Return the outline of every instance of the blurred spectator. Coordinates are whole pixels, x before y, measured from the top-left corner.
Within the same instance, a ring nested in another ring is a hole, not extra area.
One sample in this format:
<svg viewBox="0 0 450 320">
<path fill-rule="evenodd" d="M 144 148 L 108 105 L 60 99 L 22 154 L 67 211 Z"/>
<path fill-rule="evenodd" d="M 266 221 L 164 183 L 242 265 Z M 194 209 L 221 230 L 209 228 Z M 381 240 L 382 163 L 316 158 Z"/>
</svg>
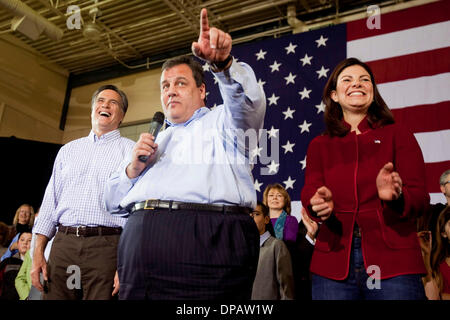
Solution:
<svg viewBox="0 0 450 320">
<path fill-rule="evenodd" d="M 438 218 L 435 235 L 436 241 L 436 250 L 433 251 L 431 268 L 433 273 L 433 277 L 436 282 L 442 300 L 450 300 L 450 208 L 448 205 L 441 213 Z"/>
<path fill-rule="evenodd" d="M 255 210 L 251 214 L 258 228 L 260 235 L 260 249 L 258 265 L 253 287 L 251 300 L 290 300 L 294 299 L 294 281 L 290 255 L 288 250 L 283 241 L 278 239 L 273 236 L 273 230 L 271 227 L 268 207 L 261 203 L 258 203 Z"/>
<path fill-rule="evenodd" d="M 277 184 L 269 184 L 266 188 L 263 194 L 263 204 L 269 207 L 270 213 L 270 217 L 274 230 L 276 238 L 282 240 L 295 242 L 297 237 L 298 227 L 298 221 L 295 217 L 291 215 L 291 202 L 289 194 L 281 184 L 275 183 Z"/>
<path fill-rule="evenodd" d="M 16 213 L 13 219 L 13 231 L 14 237 L 9 244 L 8 249 L 1 258 L 1 262 L 2 261 L 7 258 L 12 256 L 18 252 L 18 238 L 20 233 L 31 230 L 34 223 L 34 210 L 32 206 L 28 204 L 22 204 L 16 211 Z"/>
<path fill-rule="evenodd" d="M 29 230 L 19 234 L 18 241 L 18 252 L 12 256 L 4 259 L 0 264 L 0 299 L 9 300 L 18 300 L 19 296 L 15 286 L 15 280 L 21 266 L 30 247 L 31 237 L 31 233 Z"/>
</svg>

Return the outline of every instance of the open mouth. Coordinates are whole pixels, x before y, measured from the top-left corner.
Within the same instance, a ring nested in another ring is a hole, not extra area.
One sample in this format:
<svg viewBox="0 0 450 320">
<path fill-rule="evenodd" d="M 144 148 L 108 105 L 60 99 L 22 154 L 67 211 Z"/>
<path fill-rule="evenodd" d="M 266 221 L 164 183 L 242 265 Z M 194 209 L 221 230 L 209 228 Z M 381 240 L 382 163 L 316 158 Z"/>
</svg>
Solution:
<svg viewBox="0 0 450 320">
<path fill-rule="evenodd" d="M 347 95 L 349 96 L 362 96 L 366 94 L 360 91 L 356 91 L 355 92 L 351 92 L 351 93 Z"/>
<path fill-rule="evenodd" d="M 103 111 L 102 110 L 99 114 L 102 116 L 110 118 L 109 117 L 112 115 L 110 113 Z"/>
</svg>

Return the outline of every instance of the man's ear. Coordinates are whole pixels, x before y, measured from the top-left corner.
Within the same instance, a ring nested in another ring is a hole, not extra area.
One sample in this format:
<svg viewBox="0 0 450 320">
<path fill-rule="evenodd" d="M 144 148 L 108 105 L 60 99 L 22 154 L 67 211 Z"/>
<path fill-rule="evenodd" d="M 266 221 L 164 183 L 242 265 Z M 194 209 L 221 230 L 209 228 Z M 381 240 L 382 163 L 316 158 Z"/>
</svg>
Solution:
<svg viewBox="0 0 450 320">
<path fill-rule="evenodd" d="M 203 82 L 202 84 L 199 88 L 201 95 L 201 99 L 204 101 L 206 97 L 206 86 Z"/>
<path fill-rule="evenodd" d="M 264 223 L 266 224 L 270 223 L 270 217 L 269 216 L 265 216 L 264 219 Z"/>
<path fill-rule="evenodd" d="M 443 194 L 445 194 L 445 187 L 441 185 L 440 184 L 440 189 Z"/>
</svg>

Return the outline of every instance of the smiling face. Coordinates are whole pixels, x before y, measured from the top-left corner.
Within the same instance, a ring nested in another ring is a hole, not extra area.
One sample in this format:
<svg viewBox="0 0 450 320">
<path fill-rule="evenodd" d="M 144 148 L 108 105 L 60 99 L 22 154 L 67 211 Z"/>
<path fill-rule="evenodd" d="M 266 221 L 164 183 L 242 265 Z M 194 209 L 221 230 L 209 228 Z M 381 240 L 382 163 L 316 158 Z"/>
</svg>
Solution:
<svg viewBox="0 0 450 320">
<path fill-rule="evenodd" d="M 284 208 L 285 204 L 285 198 L 283 194 L 276 188 L 271 188 L 268 193 L 267 196 L 267 206 L 271 209 L 275 209 L 279 210 Z"/>
<path fill-rule="evenodd" d="M 330 98 L 341 106 L 344 116 L 351 114 L 366 114 L 374 98 L 374 94 L 373 85 L 369 74 L 361 65 L 353 65 L 344 69 L 338 76 L 336 86 L 336 90 L 331 90 Z"/>
<path fill-rule="evenodd" d="M 28 205 L 24 205 L 20 207 L 19 212 L 18 219 L 18 223 L 21 224 L 25 225 L 29 223 L 31 215 L 31 209 Z"/>
<path fill-rule="evenodd" d="M 92 124 L 92 128 L 96 135 L 100 137 L 102 135 L 118 128 L 120 124 L 124 117 L 124 112 L 121 107 L 122 101 L 120 95 L 114 90 L 107 89 L 100 92 L 97 96 L 92 107 L 91 120 Z"/>
<path fill-rule="evenodd" d="M 197 87 L 192 71 L 187 64 L 180 64 L 166 69 L 162 72 L 161 79 L 161 101 L 166 118 L 173 123 L 183 123 L 190 119 L 196 110 L 204 106 L 205 90 L 205 85 L 203 84 L 199 87 Z"/>
</svg>

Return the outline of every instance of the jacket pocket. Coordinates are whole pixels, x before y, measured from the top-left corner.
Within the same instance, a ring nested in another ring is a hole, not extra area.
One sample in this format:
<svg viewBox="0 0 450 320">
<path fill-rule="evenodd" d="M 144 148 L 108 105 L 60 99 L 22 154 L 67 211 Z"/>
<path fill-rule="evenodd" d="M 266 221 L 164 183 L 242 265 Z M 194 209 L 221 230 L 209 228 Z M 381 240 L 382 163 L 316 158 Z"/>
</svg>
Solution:
<svg viewBox="0 0 450 320">
<path fill-rule="evenodd" d="M 387 246 L 393 249 L 404 249 L 419 248 L 419 244 L 416 231 L 416 226 L 413 221 L 399 218 L 394 212 L 389 212 L 389 210 L 381 211 L 383 210 L 377 210 L 377 214 L 379 221 L 383 240 Z M 389 219 L 386 219 L 385 220 L 385 215 L 390 214 Z M 388 220 L 389 224 L 386 223 L 386 220 Z"/>
</svg>

